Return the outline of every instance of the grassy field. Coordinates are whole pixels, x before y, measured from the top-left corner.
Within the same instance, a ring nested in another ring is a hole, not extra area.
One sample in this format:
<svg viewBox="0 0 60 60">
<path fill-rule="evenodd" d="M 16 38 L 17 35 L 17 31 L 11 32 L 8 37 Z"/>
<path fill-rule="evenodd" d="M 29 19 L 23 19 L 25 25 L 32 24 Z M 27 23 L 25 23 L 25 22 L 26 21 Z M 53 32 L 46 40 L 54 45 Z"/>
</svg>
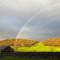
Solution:
<svg viewBox="0 0 60 60">
<path fill-rule="evenodd" d="M 40 43 L 42 42 L 38 43 L 30 47 L 15 47 L 11 46 L 11 49 L 12 47 L 15 51 L 20 52 L 60 52 L 60 47 L 52 46 L 46 46 L 42 43 Z"/>
<path fill-rule="evenodd" d="M 8 56 L 1 58 L 0 60 L 57 60 L 56 56 L 55 58 L 20 58 Z"/>
</svg>

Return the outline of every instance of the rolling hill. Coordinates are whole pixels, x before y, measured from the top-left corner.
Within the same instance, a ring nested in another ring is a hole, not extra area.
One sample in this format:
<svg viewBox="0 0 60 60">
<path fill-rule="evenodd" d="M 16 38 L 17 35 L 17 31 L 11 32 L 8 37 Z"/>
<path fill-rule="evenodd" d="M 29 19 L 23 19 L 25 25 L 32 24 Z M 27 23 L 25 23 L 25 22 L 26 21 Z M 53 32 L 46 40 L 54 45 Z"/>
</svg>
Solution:
<svg viewBox="0 0 60 60">
<path fill-rule="evenodd" d="M 0 41 L 0 46 L 9 46 L 15 50 L 13 51 L 22 52 L 60 52 L 60 38 L 49 38 L 49 39 L 42 41 L 33 40 L 27 39 L 5 39 L 7 40 Z"/>
<path fill-rule="evenodd" d="M 60 38 L 50 38 L 41 42 L 46 46 L 55 46 L 60 47 Z"/>
<path fill-rule="evenodd" d="M 25 39 L 7 39 L 5 40 L 1 40 L 0 42 L 0 46 L 15 46 L 13 45 L 20 46 L 31 46 L 39 42 L 35 40 Z"/>
</svg>

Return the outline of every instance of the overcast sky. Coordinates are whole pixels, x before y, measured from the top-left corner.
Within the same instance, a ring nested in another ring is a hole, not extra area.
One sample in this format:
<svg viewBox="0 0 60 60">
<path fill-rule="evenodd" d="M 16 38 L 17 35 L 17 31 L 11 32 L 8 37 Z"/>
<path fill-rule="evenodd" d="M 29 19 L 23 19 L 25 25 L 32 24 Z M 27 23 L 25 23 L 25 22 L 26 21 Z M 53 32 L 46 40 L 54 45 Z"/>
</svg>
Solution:
<svg viewBox="0 0 60 60">
<path fill-rule="evenodd" d="M 38 40 L 52 37 L 60 37 L 60 0 L 0 0 L 0 38 L 2 39 L 9 38 L 13 38 L 17 36 L 18 34 L 20 38 L 25 38 L 40 39 Z M 26 23 L 26 24 L 19 35 L 18 33 L 21 29 L 25 23 Z"/>
</svg>

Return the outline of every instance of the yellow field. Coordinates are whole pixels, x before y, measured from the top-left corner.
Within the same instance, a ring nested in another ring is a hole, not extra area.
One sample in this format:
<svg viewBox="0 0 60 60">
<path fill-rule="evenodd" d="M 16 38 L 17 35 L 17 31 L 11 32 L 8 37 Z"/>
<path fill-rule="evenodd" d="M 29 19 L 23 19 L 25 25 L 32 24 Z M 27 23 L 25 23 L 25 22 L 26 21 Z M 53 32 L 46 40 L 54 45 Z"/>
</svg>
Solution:
<svg viewBox="0 0 60 60">
<path fill-rule="evenodd" d="M 60 52 L 60 47 L 50 46 L 46 46 L 40 42 L 41 43 L 38 43 L 30 47 L 19 47 L 13 48 L 15 47 L 11 46 L 15 51 L 20 52 Z"/>
</svg>

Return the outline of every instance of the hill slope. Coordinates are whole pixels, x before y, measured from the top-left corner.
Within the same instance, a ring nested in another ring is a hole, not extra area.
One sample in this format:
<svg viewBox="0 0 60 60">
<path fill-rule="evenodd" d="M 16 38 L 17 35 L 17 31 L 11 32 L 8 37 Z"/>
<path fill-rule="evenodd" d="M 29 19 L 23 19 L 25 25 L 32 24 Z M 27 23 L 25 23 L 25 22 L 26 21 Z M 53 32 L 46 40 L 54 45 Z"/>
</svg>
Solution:
<svg viewBox="0 0 60 60">
<path fill-rule="evenodd" d="M 16 45 L 17 47 L 20 46 L 31 46 L 39 42 L 35 40 L 25 39 L 8 39 L 0 41 L 0 46 L 12 46 Z"/>
<path fill-rule="evenodd" d="M 43 43 L 43 44 L 47 46 L 59 46 L 60 48 L 60 38 L 50 38 L 41 42 Z"/>
</svg>

